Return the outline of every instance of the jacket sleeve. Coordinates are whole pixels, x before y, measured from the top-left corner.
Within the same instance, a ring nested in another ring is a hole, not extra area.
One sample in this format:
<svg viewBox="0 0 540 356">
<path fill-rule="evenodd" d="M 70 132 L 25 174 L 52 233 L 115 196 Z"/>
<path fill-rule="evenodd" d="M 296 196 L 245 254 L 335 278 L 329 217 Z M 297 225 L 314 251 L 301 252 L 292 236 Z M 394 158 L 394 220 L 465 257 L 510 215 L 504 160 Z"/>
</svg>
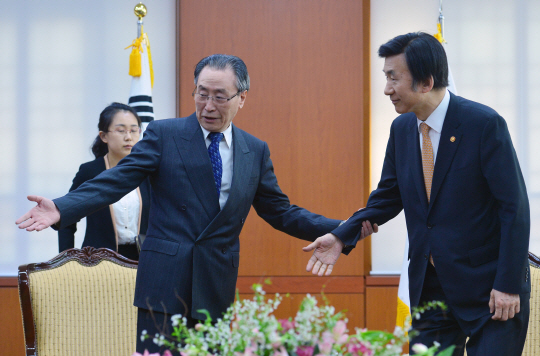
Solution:
<svg viewBox="0 0 540 356">
<path fill-rule="evenodd" d="M 318 237 L 323 235 L 329 232 L 338 226 L 341 221 L 327 218 L 317 214 L 312 213 L 305 209 L 291 204 L 288 198 L 281 190 L 278 184 L 270 156 L 270 152 L 266 143 L 264 143 L 264 147 L 260 178 L 256 193 L 253 202 L 253 206 L 259 216 L 276 229 L 298 238 L 309 241 L 313 241 Z"/>
<path fill-rule="evenodd" d="M 158 168 L 161 157 L 161 147 L 159 127 L 153 120 L 145 131 L 143 139 L 134 145 L 131 153 L 120 161 L 117 166 L 103 172 L 93 179 L 86 182 L 63 197 L 53 200 L 60 212 L 61 218 L 58 228 L 63 228 L 72 224 L 101 208 L 114 203 L 141 184 L 144 180 Z"/>
<path fill-rule="evenodd" d="M 517 158 L 506 123 L 502 117 L 496 116 L 488 120 L 483 132 L 481 142 L 481 168 L 490 190 L 497 203 L 498 211 L 501 227 L 501 235 L 497 271 L 493 288 L 502 292 L 514 294 L 520 293 L 523 282 L 527 280 L 528 250 L 530 231 L 530 216 L 529 203 L 525 184 Z"/>
<path fill-rule="evenodd" d="M 77 229 L 77 222 L 76 222 L 58 231 L 59 243 L 59 253 L 70 248 L 74 248 L 74 236 Z M 81 165 L 75 177 L 69 190 L 70 192 L 76 189 L 83 183 L 87 180 L 84 170 L 83 165 Z"/>
<path fill-rule="evenodd" d="M 395 120 L 391 128 L 384 161 L 381 177 L 377 189 L 371 193 L 365 208 L 356 212 L 343 224 L 332 231 L 345 245 L 343 252 L 347 254 L 355 247 L 360 238 L 361 234 L 362 222 L 367 220 L 374 224 L 382 225 L 399 214 L 403 208 L 397 177 L 395 159 Z"/>
</svg>

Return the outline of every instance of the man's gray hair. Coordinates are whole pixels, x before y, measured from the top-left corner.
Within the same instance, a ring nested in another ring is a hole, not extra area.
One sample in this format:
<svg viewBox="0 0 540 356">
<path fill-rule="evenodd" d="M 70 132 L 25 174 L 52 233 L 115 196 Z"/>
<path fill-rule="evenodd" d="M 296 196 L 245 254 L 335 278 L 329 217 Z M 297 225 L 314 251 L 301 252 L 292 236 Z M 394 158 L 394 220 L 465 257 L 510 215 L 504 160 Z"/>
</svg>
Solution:
<svg viewBox="0 0 540 356">
<path fill-rule="evenodd" d="M 222 70 L 229 68 L 235 73 L 237 90 L 241 92 L 249 90 L 250 86 L 250 81 L 246 65 L 241 59 L 235 56 L 222 54 L 214 54 L 204 58 L 196 65 L 194 73 L 194 82 L 197 86 L 198 78 L 203 68 L 208 67 L 213 69 Z"/>
</svg>

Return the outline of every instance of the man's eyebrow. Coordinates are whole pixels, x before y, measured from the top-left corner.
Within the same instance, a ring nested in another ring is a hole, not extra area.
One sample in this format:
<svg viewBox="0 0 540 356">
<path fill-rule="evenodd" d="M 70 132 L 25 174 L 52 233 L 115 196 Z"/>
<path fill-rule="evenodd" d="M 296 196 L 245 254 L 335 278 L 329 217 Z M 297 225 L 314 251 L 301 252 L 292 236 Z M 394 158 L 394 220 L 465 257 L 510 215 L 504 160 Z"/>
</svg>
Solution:
<svg viewBox="0 0 540 356">
<path fill-rule="evenodd" d="M 198 85 L 198 89 L 203 90 L 207 90 L 208 92 L 208 88 L 207 88 L 202 85 Z M 224 93 L 226 93 L 226 90 L 224 89 L 216 89 L 215 92 Z"/>
<path fill-rule="evenodd" d="M 391 76 L 395 74 L 394 70 L 390 70 L 386 71 L 383 69 L 383 71 L 386 75 L 390 75 Z"/>
</svg>

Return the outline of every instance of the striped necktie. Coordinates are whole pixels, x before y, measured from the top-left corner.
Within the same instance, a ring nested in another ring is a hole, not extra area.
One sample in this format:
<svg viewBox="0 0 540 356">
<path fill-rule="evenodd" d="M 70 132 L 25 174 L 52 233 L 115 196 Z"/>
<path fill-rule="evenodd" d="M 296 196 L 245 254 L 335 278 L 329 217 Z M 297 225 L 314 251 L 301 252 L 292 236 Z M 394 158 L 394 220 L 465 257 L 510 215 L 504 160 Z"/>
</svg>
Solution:
<svg viewBox="0 0 540 356">
<path fill-rule="evenodd" d="M 223 137 L 223 133 L 215 132 L 211 132 L 208 137 L 211 139 L 211 143 L 208 148 L 208 152 L 212 166 L 213 174 L 215 182 L 218 198 L 220 194 L 222 177 L 222 163 L 221 156 L 219 150 L 219 144 Z"/>
</svg>

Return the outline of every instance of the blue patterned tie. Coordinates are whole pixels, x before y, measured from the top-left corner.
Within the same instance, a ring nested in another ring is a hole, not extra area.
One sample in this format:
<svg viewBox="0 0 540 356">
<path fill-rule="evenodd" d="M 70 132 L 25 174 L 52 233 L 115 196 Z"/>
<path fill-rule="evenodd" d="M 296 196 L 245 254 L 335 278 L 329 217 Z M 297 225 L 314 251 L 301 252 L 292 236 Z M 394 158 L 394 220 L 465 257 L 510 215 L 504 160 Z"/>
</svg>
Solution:
<svg viewBox="0 0 540 356">
<path fill-rule="evenodd" d="M 211 139 L 211 143 L 208 148 L 208 153 L 212 164 L 212 168 L 217 192 L 219 198 L 221 188 L 222 174 L 222 162 L 219 150 L 219 144 L 223 137 L 223 133 L 211 132 L 208 137 Z"/>
</svg>

